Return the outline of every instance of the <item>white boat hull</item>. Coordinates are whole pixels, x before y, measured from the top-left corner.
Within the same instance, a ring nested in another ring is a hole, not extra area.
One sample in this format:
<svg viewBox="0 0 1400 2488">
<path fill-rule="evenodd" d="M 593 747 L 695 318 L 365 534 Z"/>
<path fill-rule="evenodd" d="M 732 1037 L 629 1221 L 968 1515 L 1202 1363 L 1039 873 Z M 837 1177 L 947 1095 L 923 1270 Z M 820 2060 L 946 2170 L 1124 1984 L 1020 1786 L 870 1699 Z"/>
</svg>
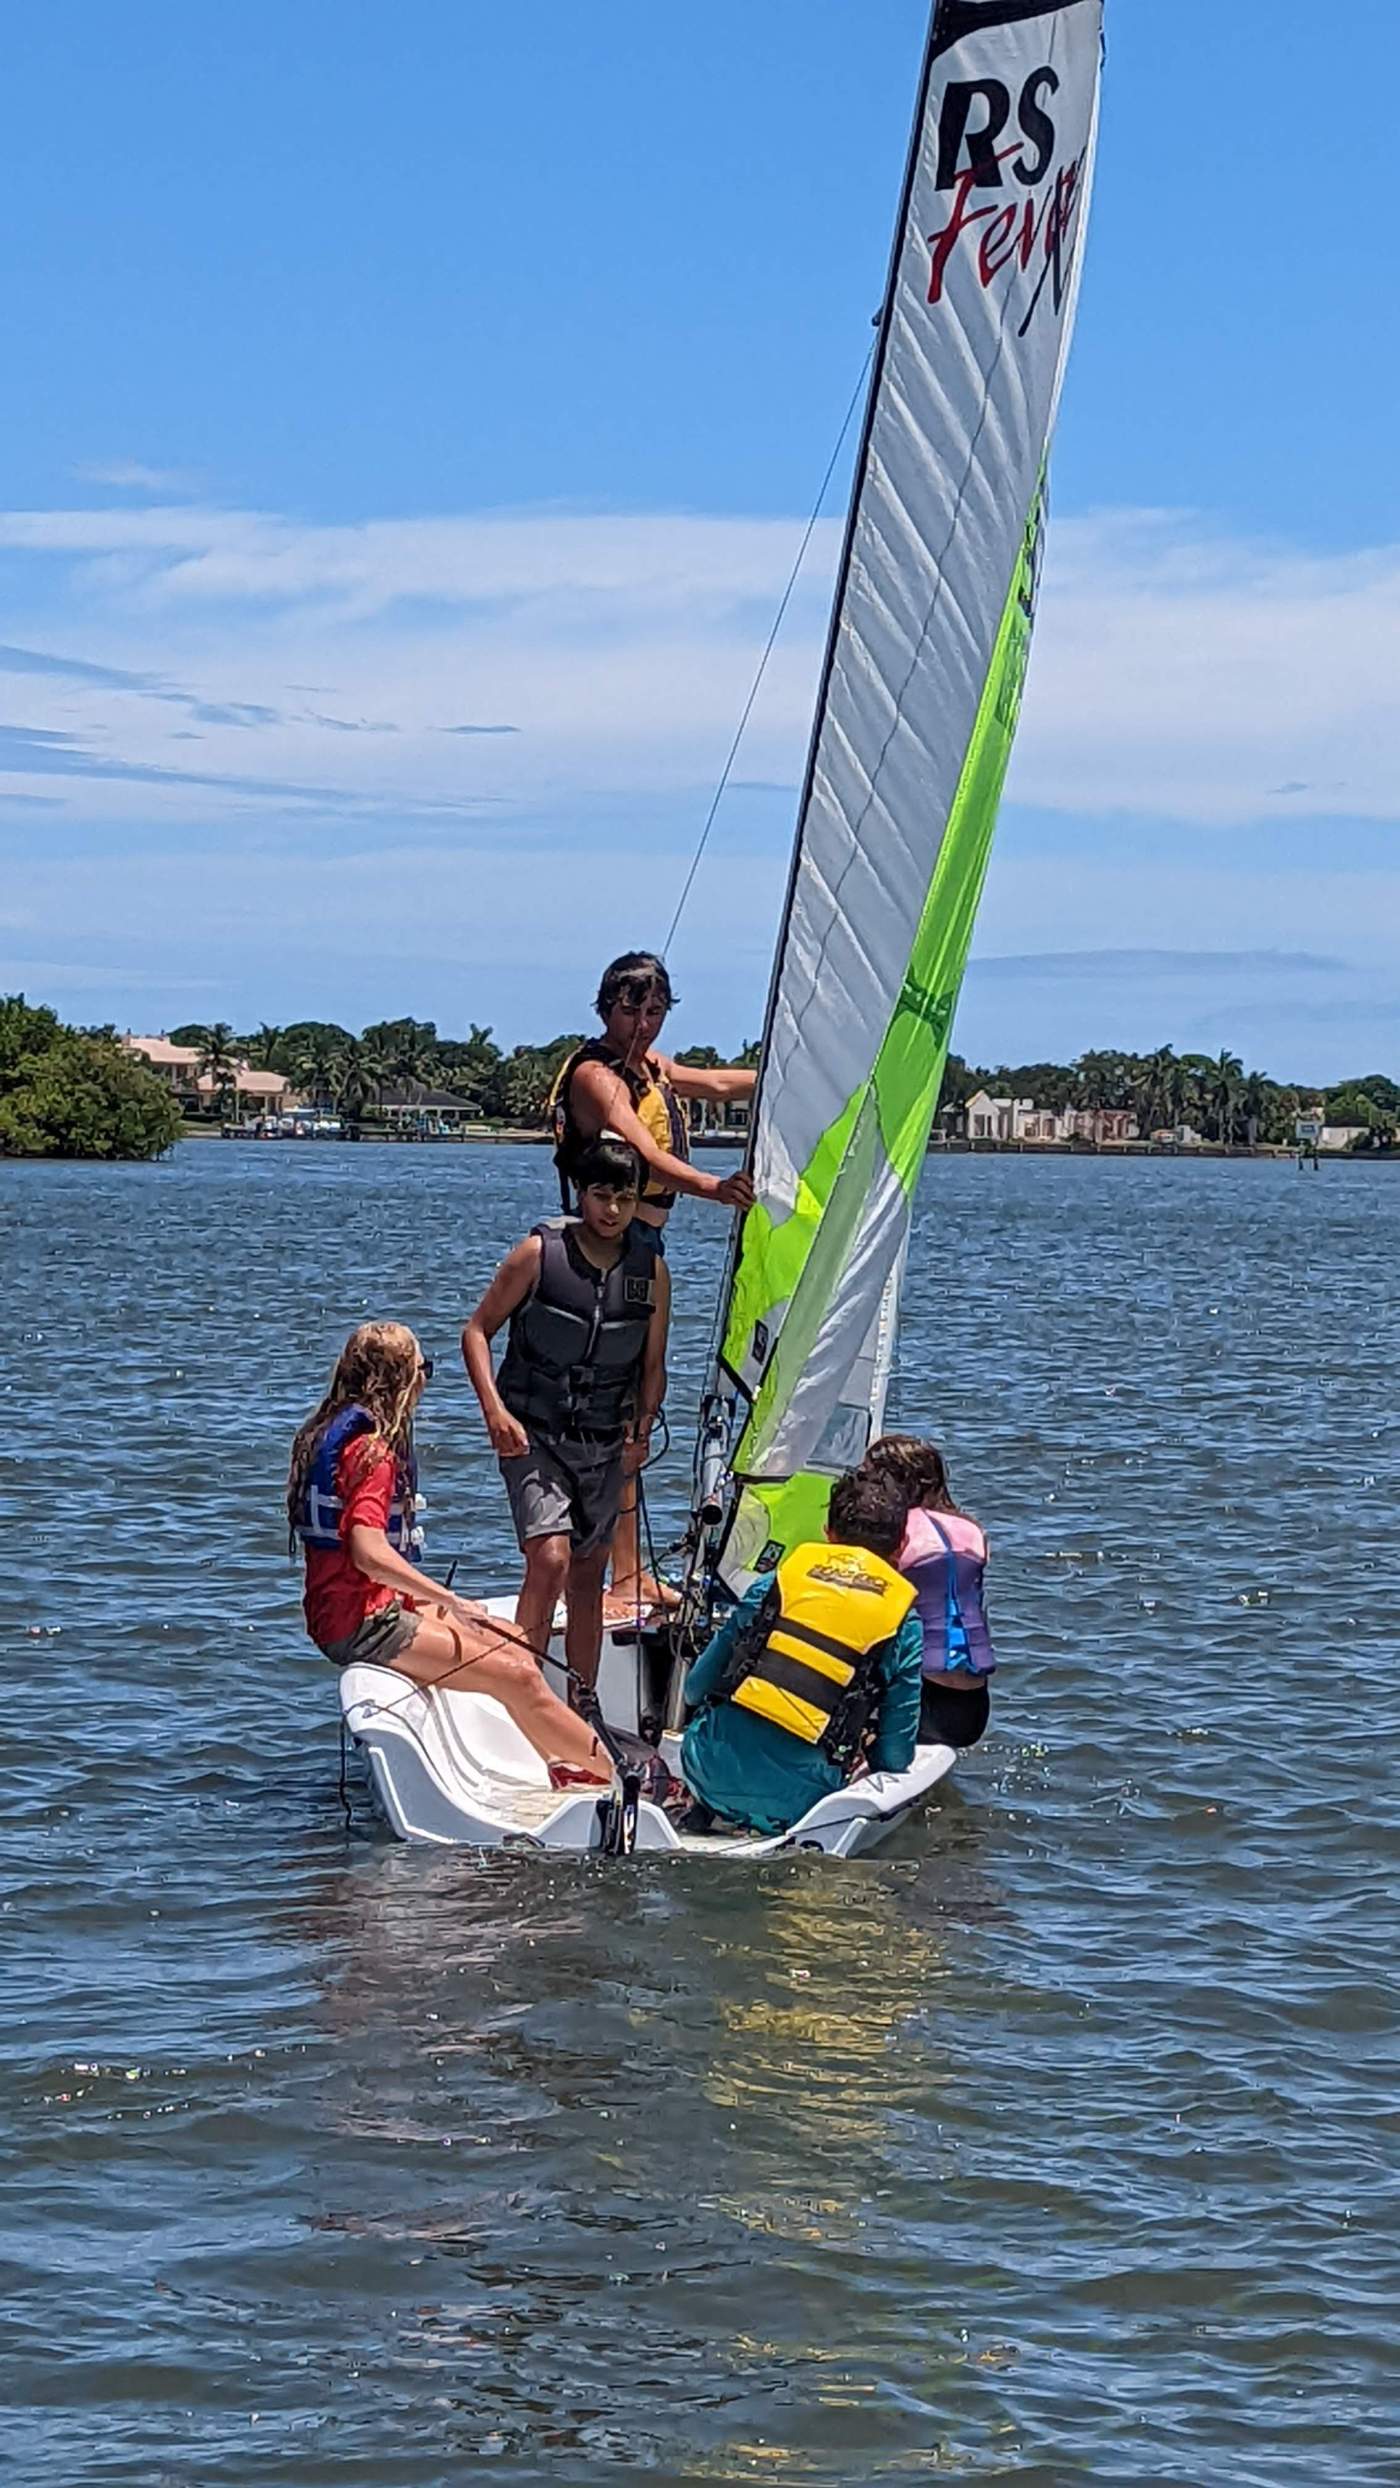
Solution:
<svg viewBox="0 0 1400 2488">
<path fill-rule="evenodd" d="M 609 1800 L 601 1790 L 552 1788 L 547 1767 L 494 1698 L 461 1690 L 422 1691 L 394 1671 L 356 1664 L 343 1671 L 339 1689 L 345 1726 L 366 1758 L 376 1802 L 391 1830 L 403 1841 L 453 1846 L 537 1848 L 585 1853 L 603 1848 Z M 785 1833 L 774 1836 L 682 1834 L 661 1808 L 643 1799 L 637 1809 L 634 1853 L 759 1858 L 801 1848 L 847 1858 L 875 1848 L 920 1806 L 954 1766 L 952 1748 L 921 1745 L 904 1773 L 864 1775 L 821 1801 Z M 598 1690 L 609 1723 L 636 1734 L 643 1710 L 643 1661 L 634 1634 L 606 1635 Z M 678 1739 L 666 1735 L 661 1749 L 676 1768 Z M 508 1616 L 514 1601 L 502 1600 L 492 1606 Z"/>
</svg>

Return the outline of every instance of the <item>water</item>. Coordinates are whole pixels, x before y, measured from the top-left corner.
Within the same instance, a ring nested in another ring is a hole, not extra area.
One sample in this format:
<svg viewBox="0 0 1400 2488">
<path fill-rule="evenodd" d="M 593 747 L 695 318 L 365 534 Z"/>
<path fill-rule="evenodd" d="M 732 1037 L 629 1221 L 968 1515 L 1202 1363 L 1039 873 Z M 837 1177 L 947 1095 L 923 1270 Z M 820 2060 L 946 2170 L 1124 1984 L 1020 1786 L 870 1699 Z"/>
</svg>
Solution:
<svg viewBox="0 0 1400 2488">
<path fill-rule="evenodd" d="M 475 1584 L 510 1575 L 505 1505 L 455 1362 L 455 1331 L 499 1253 L 549 1201 L 540 1153 L 189 1147 L 155 1170 L 0 1166 L 8 1325 L 0 1454 L 10 1537 L 0 1908 L 6 1982 L 0 2108 L 11 2145 L 4 2231 L 6 2478 L 16 2488 L 432 2487 L 456 2481 L 888 2482 L 1392 2483 L 1400 2473 L 1395 1962 L 1400 1951 L 1395 1368 L 1400 1182 L 1392 1169 L 954 1159 L 927 1172 L 903 1337 L 902 1416 L 948 1441 L 959 1491 L 991 1528 L 1001 1657 L 994 1732 L 929 1818 L 872 1863 L 621 1867 L 401 1850 L 337 1801 L 332 1673 L 303 1644 L 276 1511 L 286 1444 L 348 1327 L 371 1310 L 404 1314 L 442 1359 L 422 1431 L 439 1556 L 467 1545 Z M 697 1207 L 677 1219 L 676 1410 L 702 1361 L 723 1222 Z M 680 1513 L 681 1446 L 656 1497 L 664 1530 Z"/>
</svg>

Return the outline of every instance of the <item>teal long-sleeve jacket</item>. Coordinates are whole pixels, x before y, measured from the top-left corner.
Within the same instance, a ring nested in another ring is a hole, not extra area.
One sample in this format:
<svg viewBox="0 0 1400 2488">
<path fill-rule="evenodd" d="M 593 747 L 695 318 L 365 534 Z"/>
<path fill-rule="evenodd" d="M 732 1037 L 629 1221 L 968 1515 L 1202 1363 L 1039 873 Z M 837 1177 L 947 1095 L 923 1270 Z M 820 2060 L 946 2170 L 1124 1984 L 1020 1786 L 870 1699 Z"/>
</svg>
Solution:
<svg viewBox="0 0 1400 2488">
<path fill-rule="evenodd" d="M 819 1748 L 809 1746 L 768 1720 L 726 1701 L 702 1711 L 686 1730 L 682 1745 L 682 1767 L 686 1784 L 696 1798 L 726 1820 L 766 1834 L 786 1830 L 825 1795 L 843 1786 L 846 1777 Z M 917 1610 L 911 1610 L 898 1631 L 873 1654 L 881 1690 L 868 1765 L 872 1771 L 898 1772 L 910 1767 L 916 1746 L 922 1682 L 923 1632 Z M 760 1578 L 726 1618 L 688 1672 L 684 1690 L 688 1704 L 707 1703 L 722 1681 L 739 1635 L 754 1618 L 771 1583 Z"/>
</svg>

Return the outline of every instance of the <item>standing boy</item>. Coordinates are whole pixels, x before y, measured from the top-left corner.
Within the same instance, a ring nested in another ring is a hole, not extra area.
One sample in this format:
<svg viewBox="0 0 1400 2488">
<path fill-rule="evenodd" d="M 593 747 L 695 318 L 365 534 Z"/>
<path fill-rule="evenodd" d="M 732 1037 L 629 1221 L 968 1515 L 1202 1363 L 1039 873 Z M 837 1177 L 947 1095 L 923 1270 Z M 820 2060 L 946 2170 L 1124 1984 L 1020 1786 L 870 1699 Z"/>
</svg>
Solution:
<svg viewBox="0 0 1400 2488">
<path fill-rule="evenodd" d="M 631 1232 L 642 1176 L 635 1151 L 615 1138 L 590 1141 L 576 1162 L 579 1217 L 544 1221 L 508 1254 L 462 1333 L 463 1354 L 505 1481 L 527 1570 L 516 1617 L 526 1639 L 544 1656 L 560 1594 L 567 1600 L 566 1657 L 573 1674 L 590 1688 L 596 1681 L 601 1647 L 603 1581 L 625 1478 L 647 1461 L 651 1429 L 664 1399 L 670 1284 L 665 1261 Z M 490 1341 L 507 1321 L 510 1339 L 498 1375 L 493 1371 Z"/>
<path fill-rule="evenodd" d="M 658 954 L 632 950 L 615 959 L 604 972 L 595 1002 L 603 1034 L 578 1049 L 563 1066 L 552 1098 L 557 1142 L 556 1160 L 565 1206 L 578 1179 L 582 1154 L 599 1135 L 610 1134 L 627 1142 L 639 1158 L 641 1187 L 636 1216 L 636 1236 L 661 1254 L 670 1210 L 680 1192 L 715 1201 L 720 1207 L 747 1211 L 755 1199 L 751 1179 L 742 1171 L 721 1178 L 690 1165 L 687 1104 L 692 1099 L 727 1105 L 752 1098 L 756 1077 L 753 1069 L 691 1067 L 657 1051 L 657 1041 L 674 1000 L 668 971 Z M 613 1590 L 618 1612 L 625 1613 L 638 1601 L 664 1603 L 659 1584 L 641 1566 L 636 1489 L 629 1483 L 624 1492 L 615 1550 Z"/>
</svg>

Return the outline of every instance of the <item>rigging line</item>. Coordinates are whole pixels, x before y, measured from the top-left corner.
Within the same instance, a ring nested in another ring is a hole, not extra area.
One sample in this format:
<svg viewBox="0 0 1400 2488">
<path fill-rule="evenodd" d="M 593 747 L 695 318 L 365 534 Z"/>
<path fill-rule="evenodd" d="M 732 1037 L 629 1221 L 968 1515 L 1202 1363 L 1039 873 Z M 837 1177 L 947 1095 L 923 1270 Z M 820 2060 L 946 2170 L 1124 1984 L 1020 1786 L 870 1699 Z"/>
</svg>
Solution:
<svg viewBox="0 0 1400 2488">
<path fill-rule="evenodd" d="M 760 690 L 855 414 L 863 399 L 875 350 L 873 342 L 866 356 L 824 476 L 744 707 L 693 857 L 665 940 L 664 955 L 670 952 L 687 905 Z"/>
</svg>

